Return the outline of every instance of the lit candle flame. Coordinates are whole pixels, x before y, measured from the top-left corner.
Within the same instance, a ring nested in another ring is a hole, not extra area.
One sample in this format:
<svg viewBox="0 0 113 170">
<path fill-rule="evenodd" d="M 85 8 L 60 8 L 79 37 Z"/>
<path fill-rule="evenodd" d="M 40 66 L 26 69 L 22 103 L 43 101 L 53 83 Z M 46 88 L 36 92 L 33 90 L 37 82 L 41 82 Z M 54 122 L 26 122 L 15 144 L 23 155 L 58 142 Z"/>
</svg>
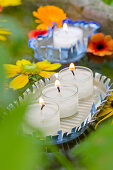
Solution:
<svg viewBox="0 0 113 170">
<path fill-rule="evenodd" d="M 58 87 L 60 87 L 60 81 L 58 80 L 55 81 L 55 86 Z"/>
<path fill-rule="evenodd" d="M 39 99 L 39 103 L 41 106 L 41 111 L 45 105 L 45 103 L 43 99 L 43 98 L 40 97 Z"/>
<path fill-rule="evenodd" d="M 74 63 L 71 63 L 69 66 L 69 70 L 75 70 L 75 66 Z"/>
<path fill-rule="evenodd" d="M 67 23 L 64 23 L 63 26 L 63 30 L 66 31 L 68 30 L 68 26 Z"/>
<path fill-rule="evenodd" d="M 72 73 L 74 77 L 75 76 L 74 69 L 75 71 L 75 67 L 74 63 L 71 63 L 69 67 L 69 69 Z"/>
<path fill-rule="evenodd" d="M 61 81 L 57 80 L 55 82 L 56 89 L 57 87 L 59 94 L 60 92 L 60 82 Z"/>
</svg>

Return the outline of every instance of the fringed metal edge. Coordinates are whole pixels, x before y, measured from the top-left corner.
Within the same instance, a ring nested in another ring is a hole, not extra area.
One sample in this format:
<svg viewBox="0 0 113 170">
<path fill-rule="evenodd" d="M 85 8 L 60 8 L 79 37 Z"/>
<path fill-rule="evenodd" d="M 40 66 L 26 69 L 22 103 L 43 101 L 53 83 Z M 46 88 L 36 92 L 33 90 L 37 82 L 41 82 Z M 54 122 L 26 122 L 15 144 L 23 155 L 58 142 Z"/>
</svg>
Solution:
<svg viewBox="0 0 113 170">
<path fill-rule="evenodd" d="M 55 144 L 59 145 L 72 141 L 77 139 L 75 138 L 78 138 L 90 128 L 90 126 L 92 126 L 96 119 L 96 116 L 100 110 L 101 110 L 108 98 L 111 94 L 111 91 L 113 91 L 113 89 L 111 89 L 111 87 L 113 84 L 113 83 L 110 83 L 110 79 L 105 76 L 103 76 L 99 73 L 96 72 L 94 75 L 94 80 L 98 82 L 98 83 L 102 83 L 104 85 L 106 92 L 106 96 L 104 99 L 101 93 L 100 96 L 100 101 L 101 101 L 100 105 L 96 107 L 94 103 L 93 104 L 90 113 L 87 117 L 81 124 L 79 127 L 76 127 L 72 128 L 71 133 L 67 132 L 66 131 L 63 135 L 62 130 L 59 130 L 57 134 L 57 135 L 52 136 L 48 136 L 41 140 L 41 141 L 44 140 L 44 143 L 47 145 L 51 145 Z M 39 81 L 34 83 L 32 86 L 32 92 L 30 89 L 26 89 L 26 90 L 23 94 L 23 96 L 19 96 L 18 100 L 15 101 L 6 108 L 9 110 L 11 110 L 15 108 L 19 103 L 23 102 L 26 97 L 31 94 L 35 94 L 36 90 L 41 88 L 39 87 L 44 87 L 45 85 L 50 83 L 57 79 L 58 75 L 59 74 L 53 74 L 50 79 L 46 78 L 45 79 L 45 83 L 43 80 L 39 80 Z"/>
<path fill-rule="evenodd" d="M 92 35 L 93 34 L 99 31 L 100 27 L 100 26 L 97 22 L 93 21 L 90 21 L 88 22 L 84 20 L 74 20 L 66 18 L 67 19 L 63 20 L 63 24 L 66 23 L 70 25 L 82 27 L 87 28 L 92 27 L 90 28 L 94 28 L 93 29 Z"/>
</svg>

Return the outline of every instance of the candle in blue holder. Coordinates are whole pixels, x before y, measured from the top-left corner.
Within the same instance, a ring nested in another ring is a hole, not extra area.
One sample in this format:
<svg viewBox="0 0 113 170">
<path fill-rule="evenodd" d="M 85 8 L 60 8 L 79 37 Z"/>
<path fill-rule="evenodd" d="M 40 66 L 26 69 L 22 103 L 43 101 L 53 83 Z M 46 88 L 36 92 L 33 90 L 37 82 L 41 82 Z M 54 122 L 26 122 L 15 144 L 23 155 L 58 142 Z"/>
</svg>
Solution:
<svg viewBox="0 0 113 170">
<path fill-rule="evenodd" d="M 68 26 L 66 22 L 65 24 L 64 22 L 63 27 L 59 28 L 54 30 L 53 35 L 53 41 L 54 47 L 59 49 L 62 48 L 71 48 L 72 46 L 77 45 L 77 43 L 79 40 L 82 44 L 83 38 L 83 30 L 77 27 L 72 26 Z"/>
</svg>

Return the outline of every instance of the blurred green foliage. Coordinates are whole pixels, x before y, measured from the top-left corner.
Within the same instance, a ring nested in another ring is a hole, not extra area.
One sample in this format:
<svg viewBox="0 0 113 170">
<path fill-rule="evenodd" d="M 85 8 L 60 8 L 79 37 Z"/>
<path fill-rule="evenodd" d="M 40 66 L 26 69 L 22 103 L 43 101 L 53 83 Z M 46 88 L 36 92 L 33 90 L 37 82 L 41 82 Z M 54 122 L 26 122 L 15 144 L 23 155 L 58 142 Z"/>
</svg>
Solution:
<svg viewBox="0 0 113 170">
<path fill-rule="evenodd" d="M 113 163 L 112 159 L 113 155 L 113 147 L 112 142 L 113 144 L 113 136 L 112 134 L 113 130 L 113 126 L 109 120 L 108 122 L 95 132 L 93 133 L 83 142 L 81 144 L 76 150 L 73 150 L 73 154 L 78 158 L 78 164 L 81 165 L 81 169 L 94 170 L 105 170 L 107 169 L 111 170 L 113 167 Z"/>
<path fill-rule="evenodd" d="M 113 6 L 113 0 L 102 0 L 103 2 L 109 5 Z"/>
<path fill-rule="evenodd" d="M 17 48 L 21 48 L 22 42 L 24 43 L 23 35 L 24 37 L 24 35 L 20 26 L 13 19 L 6 16 L 7 17 L 0 18 L 3 20 L 7 18 L 8 22 L 1 23 L 5 26 L 4 27 L 9 29 L 12 33 L 11 38 L 9 38 L 7 42 L 0 42 L 0 154 L 0 169 L 3 170 L 25 170 L 25 169 L 29 170 L 38 168 L 40 169 L 44 167 L 45 165 L 40 163 L 43 159 L 42 160 L 41 148 L 35 143 L 33 138 L 29 138 L 29 139 L 24 135 L 23 134 L 19 134 L 19 128 L 20 128 L 24 118 L 24 116 L 28 102 L 23 103 L 25 104 L 20 105 L 15 109 L 10 112 L 6 110 L 7 105 L 8 106 L 9 102 L 13 102 L 15 93 L 6 89 L 7 80 L 5 77 L 4 69 L 3 64 L 8 62 L 8 61 L 14 53 L 13 49 L 14 49 L 16 44 Z M 18 31 L 15 29 L 18 28 Z"/>
<path fill-rule="evenodd" d="M 29 47 L 28 49 L 28 34 L 27 36 L 28 31 L 26 31 L 25 32 L 24 27 L 22 27 L 20 23 L 17 22 L 17 20 L 6 15 L 2 15 L 0 18 L 0 21 L 4 21 L 0 23 L 1 24 L 3 28 L 8 28 L 8 29 L 11 33 L 12 34 L 8 36 L 8 40 L 5 43 L 6 47 L 7 45 L 7 51 L 8 49 L 11 53 L 11 55 L 8 59 L 9 64 L 10 63 L 14 63 L 15 65 L 16 60 L 20 58 L 23 58 L 24 55 L 29 56 L 30 56 L 29 58 L 30 60 L 32 55 L 32 51 Z"/>
</svg>

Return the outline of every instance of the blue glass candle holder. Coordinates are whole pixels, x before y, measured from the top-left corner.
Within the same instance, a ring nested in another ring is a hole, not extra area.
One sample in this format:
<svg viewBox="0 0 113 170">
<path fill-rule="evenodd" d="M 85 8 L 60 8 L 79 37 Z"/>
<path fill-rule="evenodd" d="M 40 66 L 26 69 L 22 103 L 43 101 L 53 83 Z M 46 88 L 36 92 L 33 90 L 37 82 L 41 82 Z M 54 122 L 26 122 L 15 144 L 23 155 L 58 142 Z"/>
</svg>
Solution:
<svg viewBox="0 0 113 170">
<path fill-rule="evenodd" d="M 37 37 L 37 39 L 34 38 L 30 39 L 28 44 L 30 48 L 32 48 L 34 51 L 34 56 L 38 61 L 47 60 L 51 62 L 52 63 L 56 63 L 67 64 L 72 62 L 76 62 L 78 61 L 85 55 L 87 48 L 88 39 L 91 35 L 96 33 L 99 32 L 100 26 L 99 24 L 93 21 L 87 22 L 83 20 L 79 21 L 74 21 L 71 19 L 65 19 L 62 24 L 66 23 L 70 26 L 82 29 L 83 31 L 83 39 L 81 43 L 78 39 L 77 43 L 69 48 L 61 48 L 59 49 L 54 47 L 53 40 L 53 32 L 56 26 L 56 25 L 54 22 L 52 29 L 48 28 L 48 34 L 46 35 L 41 35 Z"/>
</svg>

